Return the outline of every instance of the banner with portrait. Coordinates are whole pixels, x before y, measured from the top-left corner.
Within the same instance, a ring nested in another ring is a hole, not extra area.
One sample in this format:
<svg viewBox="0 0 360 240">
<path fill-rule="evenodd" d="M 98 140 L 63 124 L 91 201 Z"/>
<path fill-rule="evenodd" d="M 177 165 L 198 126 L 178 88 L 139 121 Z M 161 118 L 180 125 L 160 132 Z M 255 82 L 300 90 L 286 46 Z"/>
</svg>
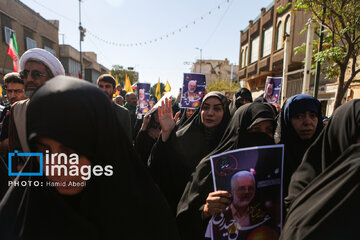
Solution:
<svg viewBox="0 0 360 240">
<path fill-rule="evenodd" d="M 270 77 L 268 76 L 266 80 L 265 86 L 264 97 L 267 101 L 268 103 L 273 104 L 279 104 L 280 95 L 281 93 L 282 81 L 282 77 Z"/>
<path fill-rule="evenodd" d="M 181 108 L 188 108 L 197 109 L 200 105 L 206 89 L 206 77 L 204 74 L 188 73 L 184 73 L 184 78 L 181 96 Z"/>
<path fill-rule="evenodd" d="M 239 149 L 215 155 L 210 157 L 214 186 L 214 190 L 225 190 L 232 194 L 231 203 L 227 208 L 225 212 L 220 214 L 215 214 L 210 221 L 206 233 L 206 237 L 210 237 L 214 240 L 250 240 L 259 239 L 276 240 L 279 238 L 282 224 L 282 179 L 283 157 L 283 145 L 270 145 L 268 146 L 263 146 Z"/>
<path fill-rule="evenodd" d="M 147 113 L 150 109 L 149 105 L 150 91 L 150 83 L 137 83 L 137 88 L 138 106 L 138 111 L 137 109 L 138 114 L 142 114 L 143 115 Z"/>
</svg>

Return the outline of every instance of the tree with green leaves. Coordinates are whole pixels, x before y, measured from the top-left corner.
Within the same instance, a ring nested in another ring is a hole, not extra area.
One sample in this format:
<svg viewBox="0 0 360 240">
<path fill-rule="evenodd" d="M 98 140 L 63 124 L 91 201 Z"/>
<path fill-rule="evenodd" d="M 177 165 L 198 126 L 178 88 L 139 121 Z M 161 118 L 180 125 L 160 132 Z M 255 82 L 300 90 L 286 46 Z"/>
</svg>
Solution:
<svg viewBox="0 0 360 240">
<path fill-rule="evenodd" d="M 325 67 L 322 72 L 324 73 L 326 78 L 333 79 L 337 78 L 339 83 L 337 91 L 334 109 L 340 106 L 343 98 L 352 81 L 359 72 L 360 74 L 360 67 L 357 61 L 360 51 L 360 0 L 296 0 L 295 6 L 294 10 L 304 10 L 310 12 L 319 25 L 323 25 L 325 28 L 324 32 L 325 36 L 323 44 L 323 49 L 321 52 L 317 52 L 313 55 L 315 62 L 321 62 Z"/>
<path fill-rule="evenodd" d="M 235 82 L 232 82 L 231 86 L 229 80 L 230 79 L 214 79 L 208 84 L 207 85 L 207 92 L 215 91 L 226 92 L 234 92 L 238 89 L 240 88 L 239 84 Z"/>
<path fill-rule="evenodd" d="M 117 77 L 122 87 L 124 87 L 125 79 L 126 74 L 129 78 L 132 85 L 133 84 L 138 81 L 137 73 L 136 72 L 132 70 L 126 69 L 123 66 L 119 65 L 113 65 L 111 70 L 111 74 L 115 79 L 117 75 Z"/>
</svg>

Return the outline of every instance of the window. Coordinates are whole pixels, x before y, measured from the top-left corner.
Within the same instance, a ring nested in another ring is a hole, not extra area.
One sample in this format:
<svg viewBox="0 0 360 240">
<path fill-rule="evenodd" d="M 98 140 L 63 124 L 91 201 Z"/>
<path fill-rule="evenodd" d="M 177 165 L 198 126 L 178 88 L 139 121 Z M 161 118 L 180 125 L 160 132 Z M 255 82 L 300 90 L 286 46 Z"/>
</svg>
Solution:
<svg viewBox="0 0 360 240">
<path fill-rule="evenodd" d="M 259 56 L 259 36 L 255 38 L 251 41 L 251 50 L 250 63 L 252 63 L 258 60 Z"/>
<path fill-rule="evenodd" d="M 282 22 L 280 21 L 277 26 L 277 31 L 276 46 L 276 50 L 278 50 L 282 48 L 283 37 L 283 33 Z"/>
<path fill-rule="evenodd" d="M 9 45 L 9 41 L 12 33 L 13 31 L 14 33 L 16 32 L 8 27 L 4 26 L 4 31 L 5 41 L 7 45 Z"/>
<path fill-rule="evenodd" d="M 290 15 L 289 14 L 286 18 L 285 23 L 285 34 L 291 35 L 290 34 L 290 23 L 291 23 L 290 19 Z"/>
<path fill-rule="evenodd" d="M 272 46 L 272 41 L 273 27 L 270 27 L 264 31 L 263 38 L 262 53 L 262 57 L 264 57 L 270 55 Z"/>
<path fill-rule="evenodd" d="M 241 54 L 240 57 L 241 55 L 241 60 L 240 67 L 243 68 L 244 66 L 244 50 L 241 50 Z"/>
<path fill-rule="evenodd" d="M 247 66 L 248 62 L 248 46 L 246 46 L 244 56 L 244 62 L 245 60 L 244 65 L 245 66 Z"/>
<path fill-rule="evenodd" d="M 26 46 L 27 50 L 34 48 L 38 47 L 37 46 L 37 45 L 36 41 L 28 37 L 26 37 Z"/>
<path fill-rule="evenodd" d="M 74 60 L 69 58 L 69 74 L 73 76 L 78 77 L 80 72 L 81 67 L 79 62 L 78 62 Z"/>
<path fill-rule="evenodd" d="M 55 56 L 56 56 L 56 51 L 53 49 L 49 47 L 45 46 L 44 47 L 45 51 L 46 50 Z"/>
</svg>

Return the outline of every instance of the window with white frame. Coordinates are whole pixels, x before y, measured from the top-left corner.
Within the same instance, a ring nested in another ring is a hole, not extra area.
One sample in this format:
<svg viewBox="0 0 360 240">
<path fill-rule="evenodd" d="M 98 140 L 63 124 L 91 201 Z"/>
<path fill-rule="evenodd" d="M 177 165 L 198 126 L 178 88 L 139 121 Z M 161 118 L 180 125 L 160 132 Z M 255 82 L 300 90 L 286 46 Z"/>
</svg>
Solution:
<svg viewBox="0 0 360 240">
<path fill-rule="evenodd" d="M 276 37 L 276 50 L 278 50 L 282 48 L 283 36 L 283 26 L 281 21 L 280 21 L 277 26 Z"/>
<path fill-rule="evenodd" d="M 252 63 L 258 60 L 259 56 L 259 36 L 255 38 L 251 41 L 251 50 L 250 63 Z"/>
<path fill-rule="evenodd" d="M 37 46 L 37 45 L 36 41 L 28 37 L 26 37 L 26 46 L 27 50 L 34 48 L 38 47 Z"/>
<path fill-rule="evenodd" d="M 5 41 L 8 46 L 9 44 L 10 38 L 13 31 L 14 33 L 16 32 L 12 29 L 8 27 L 4 26 L 4 31 Z"/>
<path fill-rule="evenodd" d="M 285 33 L 289 35 L 290 35 L 290 21 L 291 23 L 290 19 L 290 15 L 289 14 L 286 18 L 285 23 Z"/>
<path fill-rule="evenodd" d="M 244 66 L 247 66 L 248 62 L 248 47 L 247 45 L 245 49 L 244 57 L 245 63 L 244 61 Z"/>
<path fill-rule="evenodd" d="M 240 67 L 243 68 L 244 66 L 244 49 L 241 50 L 241 56 L 240 54 L 241 58 L 241 62 Z"/>
<path fill-rule="evenodd" d="M 271 25 L 271 27 L 265 30 L 263 36 L 262 56 L 263 57 L 267 56 L 271 54 L 272 42 L 273 28 Z"/>
<path fill-rule="evenodd" d="M 56 51 L 53 49 L 49 47 L 45 46 L 44 47 L 45 51 L 46 50 L 55 56 L 56 56 Z"/>
</svg>

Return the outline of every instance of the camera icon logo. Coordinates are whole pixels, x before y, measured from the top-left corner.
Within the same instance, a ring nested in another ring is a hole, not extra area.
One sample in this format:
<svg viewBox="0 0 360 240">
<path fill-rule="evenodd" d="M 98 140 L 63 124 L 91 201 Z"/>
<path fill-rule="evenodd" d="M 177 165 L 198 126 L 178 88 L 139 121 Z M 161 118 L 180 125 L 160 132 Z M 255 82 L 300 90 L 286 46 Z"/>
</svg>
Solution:
<svg viewBox="0 0 360 240">
<path fill-rule="evenodd" d="M 43 176 L 43 153 L 19 153 L 16 149 L 13 153 L 9 153 L 8 156 L 8 175 L 11 176 Z M 39 157 L 40 161 L 39 162 L 40 167 L 39 172 L 12 172 L 12 160 L 14 156 L 25 157 Z"/>
</svg>

